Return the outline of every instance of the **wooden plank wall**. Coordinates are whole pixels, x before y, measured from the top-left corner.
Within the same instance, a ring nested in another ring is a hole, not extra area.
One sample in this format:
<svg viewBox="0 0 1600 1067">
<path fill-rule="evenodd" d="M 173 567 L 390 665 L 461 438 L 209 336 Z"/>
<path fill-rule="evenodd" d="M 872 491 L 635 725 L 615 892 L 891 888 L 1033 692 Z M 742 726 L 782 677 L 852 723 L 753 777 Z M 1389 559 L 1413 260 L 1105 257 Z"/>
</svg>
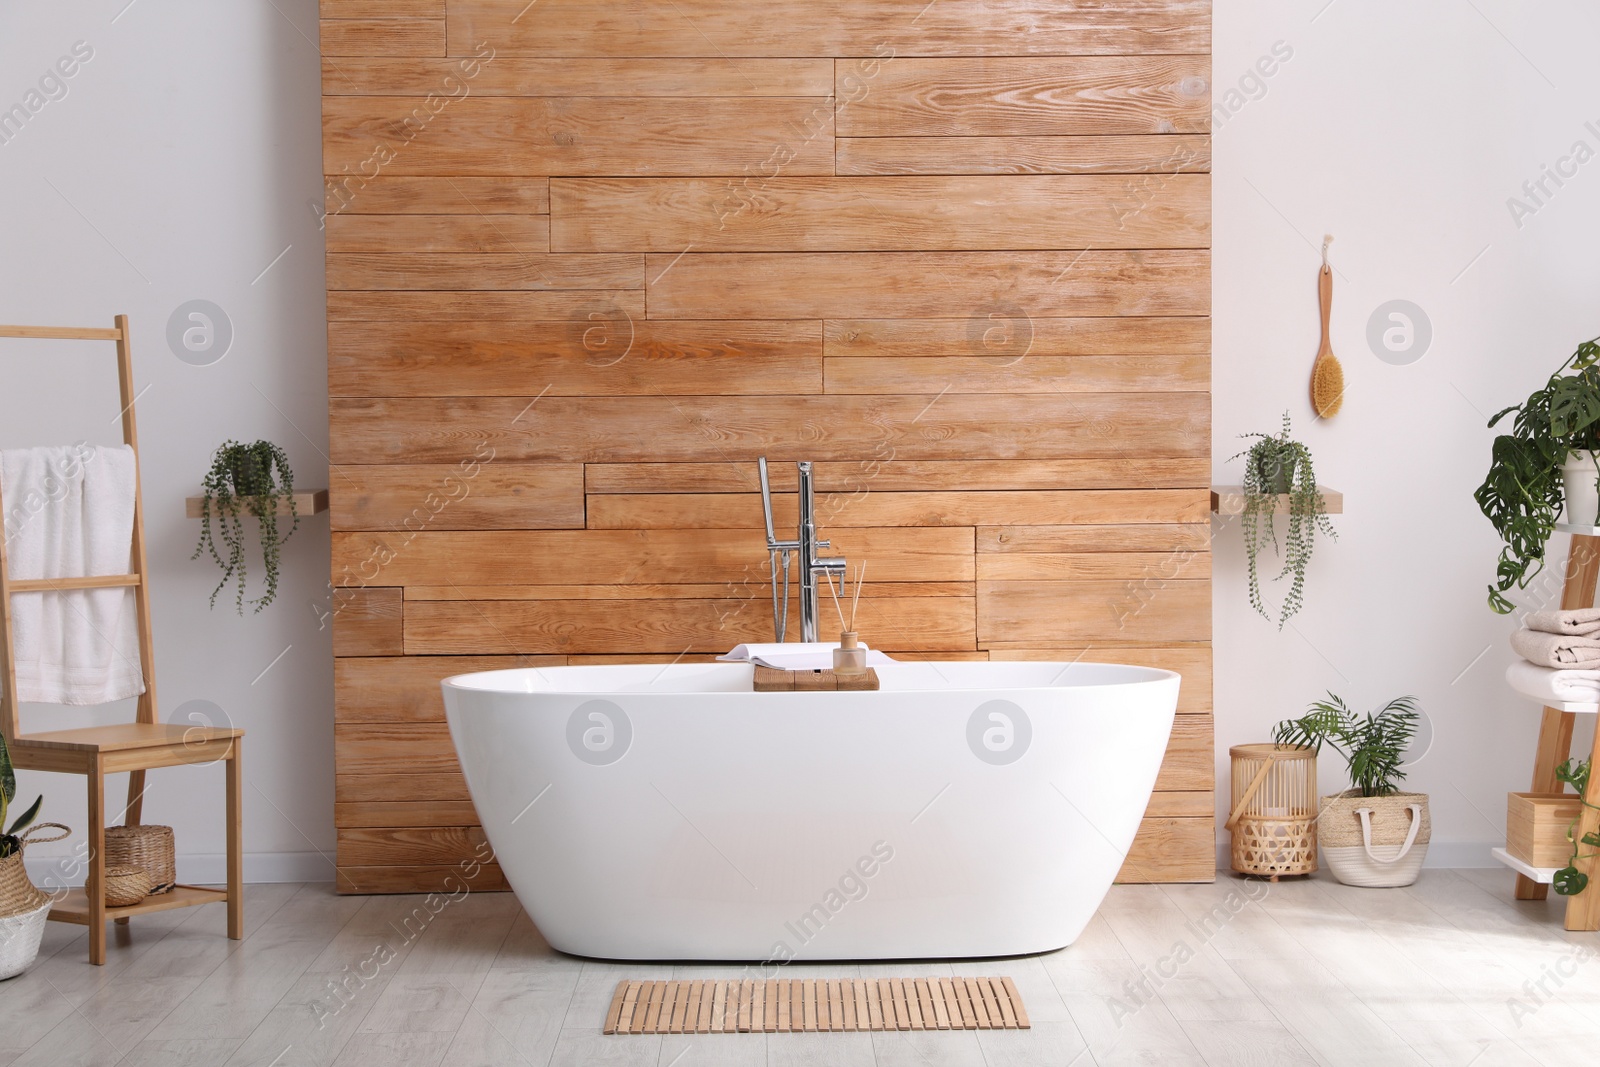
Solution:
<svg viewBox="0 0 1600 1067">
<path fill-rule="evenodd" d="M 1209 552 L 1210 16 L 1208 0 L 520 0 L 322 0 L 340 889 L 365 892 L 433 890 L 482 838 L 446 732 L 436 681 L 447 673 L 515 665 L 702 658 L 771 633 L 755 457 L 774 460 L 780 522 L 794 522 L 793 459 L 818 460 L 822 524 L 841 555 L 871 563 L 859 624 L 869 642 L 905 657 L 1113 660 L 1183 671 L 1182 715 L 1125 880 L 1210 880 L 1214 864 Z"/>
</svg>

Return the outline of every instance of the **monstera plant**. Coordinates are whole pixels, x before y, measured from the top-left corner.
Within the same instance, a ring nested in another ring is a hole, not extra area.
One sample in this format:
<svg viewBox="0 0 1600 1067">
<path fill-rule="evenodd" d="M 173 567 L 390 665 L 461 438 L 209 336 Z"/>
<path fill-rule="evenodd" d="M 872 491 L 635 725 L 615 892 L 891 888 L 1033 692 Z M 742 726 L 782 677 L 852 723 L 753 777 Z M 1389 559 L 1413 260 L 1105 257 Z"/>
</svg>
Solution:
<svg viewBox="0 0 1600 1067">
<path fill-rule="evenodd" d="M 1497 613 L 1509 613 L 1515 607 L 1505 594 L 1514 588 L 1525 588 L 1543 567 L 1546 546 L 1570 497 L 1587 492 L 1591 485 L 1600 493 L 1600 466 L 1594 462 L 1600 448 L 1600 340 L 1584 341 L 1542 387 L 1520 404 L 1503 409 L 1488 422 L 1491 429 L 1514 412 L 1511 431 L 1494 438 L 1490 468 L 1483 484 L 1476 490 L 1474 498 L 1503 541 L 1495 583 L 1489 587 L 1489 604 Z M 1582 521 L 1594 522 L 1592 513 Z"/>
</svg>

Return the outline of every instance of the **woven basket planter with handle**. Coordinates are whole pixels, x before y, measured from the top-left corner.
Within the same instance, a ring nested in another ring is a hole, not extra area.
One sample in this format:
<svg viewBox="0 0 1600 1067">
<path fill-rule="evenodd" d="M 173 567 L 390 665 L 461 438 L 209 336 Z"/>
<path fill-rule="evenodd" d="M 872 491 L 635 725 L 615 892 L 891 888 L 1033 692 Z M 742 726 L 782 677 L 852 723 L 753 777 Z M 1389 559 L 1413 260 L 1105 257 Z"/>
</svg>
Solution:
<svg viewBox="0 0 1600 1067">
<path fill-rule="evenodd" d="M 152 882 L 149 894 L 163 894 L 171 891 L 176 881 L 174 835 L 171 827 L 159 825 L 109 826 L 105 831 L 105 855 L 107 865 L 139 867 L 148 872 Z"/>
<path fill-rule="evenodd" d="M 0 980 L 11 978 L 24 972 L 36 959 L 52 899 L 32 884 L 24 866 L 24 851 L 28 845 L 65 839 L 72 831 L 62 824 L 42 823 L 30 828 L 21 838 L 23 849 L 0 860 Z M 62 832 L 48 837 L 35 837 L 38 831 L 54 829 Z"/>
<path fill-rule="evenodd" d="M 1419 875 L 1432 833 L 1427 794 L 1399 792 L 1385 796 L 1365 798 L 1355 789 L 1321 798 L 1318 833 L 1323 861 L 1343 884 L 1365 887 L 1395 887 L 1413 884 Z"/>
</svg>

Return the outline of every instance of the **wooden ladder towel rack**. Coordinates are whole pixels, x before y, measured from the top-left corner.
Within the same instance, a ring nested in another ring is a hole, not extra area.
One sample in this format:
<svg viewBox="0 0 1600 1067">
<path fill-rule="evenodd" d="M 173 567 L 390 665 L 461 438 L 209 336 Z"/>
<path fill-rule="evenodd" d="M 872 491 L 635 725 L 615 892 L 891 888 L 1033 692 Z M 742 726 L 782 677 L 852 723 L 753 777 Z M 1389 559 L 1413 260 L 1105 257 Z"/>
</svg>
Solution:
<svg viewBox="0 0 1600 1067">
<path fill-rule="evenodd" d="M 1565 788 L 1555 775 L 1558 767 L 1570 757 L 1576 712 L 1546 706 L 1543 710 L 1531 790 L 1538 793 L 1557 793 Z M 1567 610 L 1594 607 L 1600 571 L 1600 536 L 1573 532 L 1560 608 Z M 1593 857 L 1593 850 L 1579 850 L 1590 857 L 1577 860 L 1576 867 L 1590 877 L 1590 885 L 1584 892 L 1568 898 L 1564 928 L 1573 931 L 1600 931 L 1600 861 Z M 1545 900 L 1549 885 L 1519 873 L 1514 894 L 1517 900 Z M 1587 806 L 1582 809 L 1575 837 L 1600 830 L 1600 812 Z M 1600 805 L 1600 774 L 1592 774 L 1584 799 L 1590 805 Z M 1591 760 L 1600 755 L 1600 730 Z"/>
<path fill-rule="evenodd" d="M 229 727 L 198 727 L 158 721 L 142 499 L 138 478 L 138 452 L 128 316 L 118 315 L 112 328 L 0 326 L 0 338 L 109 341 L 116 343 L 123 439 L 135 457 L 135 501 L 129 574 L 12 581 L 9 574 L 4 536 L 0 536 L 0 720 L 0 726 L 17 768 L 85 775 L 88 783 L 88 860 L 84 888 L 59 894 L 48 918 L 89 926 L 89 962 L 103 966 L 106 954 L 106 921 L 126 924 L 132 915 L 220 901 L 227 902 L 229 938 L 243 938 L 242 845 L 240 829 L 242 730 Z M 22 733 L 16 694 L 16 669 L 12 593 L 128 588 L 134 591 L 140 665 L 145 685 L 132 723 L 27 734 Z M 146 769 L 222 761 L 226 765 L 227 890 L 182 885 L 127 908 L 104 905 L 104 779 L 107 774 L 129 773 L 125 825 L 140 824 Z M 0 486 L 0 517 L 6 513 Z"/>
</svg>

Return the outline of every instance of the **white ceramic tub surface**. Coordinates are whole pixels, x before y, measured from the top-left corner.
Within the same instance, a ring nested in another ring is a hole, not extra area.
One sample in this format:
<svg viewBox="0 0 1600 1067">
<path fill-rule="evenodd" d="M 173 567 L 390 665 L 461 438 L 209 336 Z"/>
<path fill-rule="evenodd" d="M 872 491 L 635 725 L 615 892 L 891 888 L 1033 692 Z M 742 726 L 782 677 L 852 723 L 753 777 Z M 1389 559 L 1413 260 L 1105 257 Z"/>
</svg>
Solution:
<svg viewBox="0 0 1600 1067">
<path fill-rule="evenodd" d="M 1119 870 L 1145 810 L 1170 734 L 1180 681 L 1172 672 L 1118 665 L 1023 662 L 920 662 L 879 666 L 880 692 L 753 693 L 751 666 L 727 663 L 533 668 L 456 676 L 443 682 L 450 731 L 487 836 L 515 893 L 551 945 L 568 953 L 607 958 L 769 960 L 991 956 L 1046 951 L 1070 944 L 1087 924 Z"/>
</svg>

